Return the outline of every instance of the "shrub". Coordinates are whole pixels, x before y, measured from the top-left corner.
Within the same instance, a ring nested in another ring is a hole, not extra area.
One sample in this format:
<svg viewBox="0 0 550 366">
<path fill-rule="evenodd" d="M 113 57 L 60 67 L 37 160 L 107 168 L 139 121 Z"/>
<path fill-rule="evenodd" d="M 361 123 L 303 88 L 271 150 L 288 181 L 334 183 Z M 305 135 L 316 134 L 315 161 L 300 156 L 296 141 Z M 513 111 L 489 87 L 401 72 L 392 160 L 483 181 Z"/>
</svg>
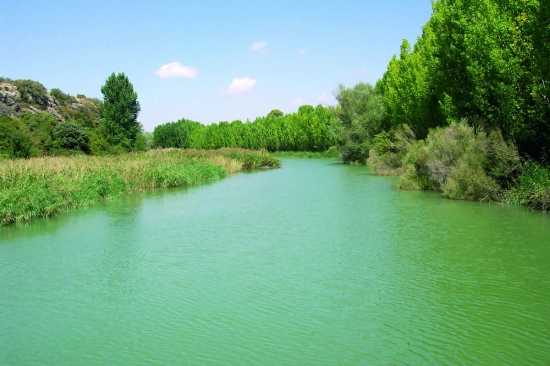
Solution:
<svg viewBox="0 0 550 366">
<path fill-rule="evenodd" d="M 524 166 L 522 174 L 519 176 L 517 186 L 511 189 L 506 196 L 506 202 L 525 205 L 531 208 L 546 211 L 550 208 L 550 170 L 533 161 L 527 161 Z"/>
<path fill-rule="evenodd" d="M 136 152 L 143 152 L 148 150 L 148 148 L 146 144 L 145 135 L 144 137 L 143 133 L 137 136 L 135 141 L 134 144 L 133 151 Z"/>
<path fill-rule="evenodd" d="M 10 156 L 13 158 L 27 158 L 31 156 L 32 144 L 30 137 L 26 132 L 21 130 L 17 130 L 12 133 L 10 137 L 11 147 Z"/>
<path fill-rule="evenodd" d="M 68 94 L 63 93 L 60 89 L 56 88 L 54 88 L 50 90 L 50 95 L 54 97 L 61 106 L 66 106 L 71 104 L 75 102 L 76 100 L 75 98 Z"/>
<path fill-rule="evenodd" d="M 373 142 L 373 147 L 370 151 L 367 163 L 376 175 L 400 175 L 404 173 L 403 159 L 413 143 L 417 140 L 413 131 L 406 125 L 402 125 L 390 131 L 383 131 L 375 136 Z"/>
<path fill-rule="evenodd" d="M 29 80 L 16 80 L 11 83 L 16 86 L 20 94 L 20 98 L 22 102 L 27 103 L 34 103 L 39 105 L 43 107 L 47 105 L 47 91 L 45 87 L 40 83 L 35 81 Z"/>
<path fill-rule="evenodd" d="M 399 188 L 406 189 L 430 189 L 441 190 L 445 196 L 454 199 L 483 200 L 501 200 L 503 188 L 509 185 L 519 171 L 520 161 L 516 148 L 513 144 L 505 142 L 500 131 L 493 131 L 488 136 L 482 131 L 477 132 L 463 121 L 444 128 L 439 128 L 430 131 L 425 141 L 418 141 L 410 145 L 402 161 L 406 170 L 399 183 Z"/>
<path fill-rule="evenodd" d="M 69 121 L 67 122 L 59 123 L 54 130 L 54 138 L 59 141 L 63 148 L 71 150 L 75 150 L 88 151 L 89 145 L 89 138 L 88 134 L 84 129 L 84 128 L 73 122 Z"/>
</svg>

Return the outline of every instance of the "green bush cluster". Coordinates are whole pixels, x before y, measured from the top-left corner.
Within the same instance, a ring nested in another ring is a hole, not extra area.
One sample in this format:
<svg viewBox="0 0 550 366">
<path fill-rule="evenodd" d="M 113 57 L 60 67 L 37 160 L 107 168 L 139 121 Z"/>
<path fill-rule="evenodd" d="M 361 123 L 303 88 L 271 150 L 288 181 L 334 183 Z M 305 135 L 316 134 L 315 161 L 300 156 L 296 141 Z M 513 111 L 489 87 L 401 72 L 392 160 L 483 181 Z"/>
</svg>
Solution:
<svg viewBox="0 0 550 366">
<path fill-rule="evenodd" d="M 456 199 L 502 201 L 506 191 L 514 185 L 521 170 L 521 162 L 516 146 L 504 140 L 500 131 L 494 130 L 488 134 L 482 131 L 477 131 L 463 121 L 449 126 L 430 130 L 425 140 L 417 140 L 408 126 L 402 126 L 392 133 L 377 134 L 375 147 L 372 151 L 369 163 L 376 172 L 384 174 L 384 170 L 402 173 L 398 185 L 401 189 L 423 189 L 440 190 L 447 198 Z"/>
<path fill-rule="evenodd" d="M 36 104 L 43 108 L 47 106 L 47 89 L 40 83 L 36 81 L 19 79 L 10 82 L 16 86 L 20 94 L 18 102 L 23 103 Z"/>
<path fill-rule="evenodd" d="M 61 123 L 57 124 L 53 132 L 53 136 L 56 141 L 58 141 L 62 148 L 69 150 L 73 150 L 88 151 L 89 147 L 89 138 L 88 134 L 83 127 L 71 121 Z"/>
<path fill-rule="evenodd" d="M 523 172 L 519 177 L 517 185 L 512 188 L 507 194 L 505 198 L 506 202 L 525 205 L 531 208 L 546 211 L 550 209 L 550 169 L 546 168 L 539 164 L 533 161 L 527 161 L 523 168 Z"/>
</svg>

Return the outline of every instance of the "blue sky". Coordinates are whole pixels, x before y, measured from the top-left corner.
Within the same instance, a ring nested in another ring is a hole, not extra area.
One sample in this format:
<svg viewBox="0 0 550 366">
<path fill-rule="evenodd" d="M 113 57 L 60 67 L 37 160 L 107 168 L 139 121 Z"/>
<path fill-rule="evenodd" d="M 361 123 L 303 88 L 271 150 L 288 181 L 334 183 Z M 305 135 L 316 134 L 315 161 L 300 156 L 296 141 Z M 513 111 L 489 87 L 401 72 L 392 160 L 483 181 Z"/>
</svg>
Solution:
<svg viewBox="0 0 550 366">
<path fill-rule="evenodd" d="M 361 81 L 375 83 L 383 74 L 391 57 L 398 52 L 402 39 L 407 37 L 413 44 L 431 14 L 431 0 L 418 0 L 262 1 L 258 0 L 146 1 L 86 1 L 0 0 L 4 33 L 0 40 L 0 75 L 14 79 L 30 79 L 40 81 L 49 89 L 58 88 L 69 94 L 101 98 L 100 88 L 112 72 L 125 72 L 138 94 L 141 107 L 139 118 L 146 131 L 152 131 L 157 124 L 184 118 L 191 119 L 207 124 L 211 122 L 253 119 L 277 108 L 287 113 L 295 111 L 300 104 L 335 104 L 332 94 L 340 82 L 349 87 Z"/>
</svg>

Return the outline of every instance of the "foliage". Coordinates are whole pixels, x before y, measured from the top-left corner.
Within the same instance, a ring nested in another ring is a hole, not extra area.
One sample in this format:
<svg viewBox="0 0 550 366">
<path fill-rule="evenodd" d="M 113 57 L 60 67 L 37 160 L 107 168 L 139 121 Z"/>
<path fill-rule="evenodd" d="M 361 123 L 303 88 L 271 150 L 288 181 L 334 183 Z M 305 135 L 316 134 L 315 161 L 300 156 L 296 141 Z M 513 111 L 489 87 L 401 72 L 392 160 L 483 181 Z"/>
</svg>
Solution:
<svg viewBox="0 0 550 366">
<path fill-rule="evenodd" d="M 89 147 L 89 136 L 82 126 L 70 121 L 66 122 L 60 123 L 55 127 L 53 134 L 55 140 L 59 141 L 60 145 L 65 149 L 74 150 L 88 151 Z"/>
<path fill-rule="evenodd" d="M 31 156 L 32 144 L 29 134 L 22 130 L 16 130 L 11 134 L 10 139 L 10 148 L 9 155 L 13 158 L 28 158 Z"/>
<path fill-rule="evenodd" d="M 268 118 L 271 117 L 281 117 L 285 114 L 283 112 L 277 109 L 274 109 L 270 111 L 267 116 Z"/>
<path fill-rule="evenodd" d="M 296 151 L 287 151 L 273 152 L 270 154 L 276 157 L 287 158 L 297 158 L 330 159 L 340 159 L 341 157 L 340 153 L 336 147 L 337 146 L 332 146 L 327 150 L 323 152 Z"/>
<path fill-rule="evenodd" d="M 10 82 L 16 86 L 20 94 L 20 100 L 25 103 L 34 103 L 39 105 L 43 107 L 47 106 L 47 89 L 40 83 L 36 81 L 30 80 L 24 80 L 21 79 Z"/>
<path fill-rule="evenodd" d="M 231 149 L 212 151 L 168 149 L 164 150 L 152 150 L 145 153 L 134 153 L 115 156 L 95 157 L 83 155 L 71 157 L 51 157 L 26 160 L 10 160 L 0 161 L 0 226 L 15 222 L 26 221 L 55 215 L 102 200 L 115 198 L 128 193 L 153 188 L 184 186 L 221 178 L 229 172 L 236 172 L 245 169 L 256 169 L 262 167 L 280 167 L 280 162 L 266 153 Z"/>
<path fill-rule="evenodd" d="M 413 142 L 409 145 L 407 152 L 402 161 L 406 170 L 404 175 L 400 178 L 399 187 L 406 189 L 432 189 L 441 190 L 445 196 L 453 199 L 486 200 L 498 201 L 502 198 L 503 188 L 512 183 L 518 173 L 521 166 L 519 156 L 514 144 L 506 143 L 499 131 L 493 131 L 488 137 L 486 133 L 480 131 L 476 132 L 464 122 L 459 123 L 452 123 L 449 127 L 436 129 L 431 131 L 425 141 L 421 140 Z"/>
<path fill-rule="evenodd" d="M 270 151 L 306 151 L 319 152 L 327 150 L 330 146 L 334 145 L 332 136 L 329 128 L 332 118 L 330 111 L 319 104 L 316 108 L 310 106 L 297 113 L 288 114 L 277 117 L 272 114 L 265 117 L 260 117 L 251 122 L 244 123 L 238 120 L 231 122 L 222 122 L 206 126 L 194 121 L 183 119 L 175 122 L 171 122 L 157 126 L 154 131 L 154 146 L 161 147 L 195 148 L 200 149 L 215 149 L 223 147 L 237 147 L 256 150 L 263 149 Z"/>
<path fill-rule="evenodd" d="M 142 134 L 144 138 L 146 147 L 147 147 L 147 150 L 152 149 L 154 146 L 154 136 L 152 132 L 143 132 Z"/>
<path fill-rule="evenodd" d="M 546 211 L 550 208 L 550 170 L 533 161 L 529 161 L 525 163 L 522 174 L 519 176 L 517 186 L 511 189 L 506 196 L 506 201 L 510 203 L 521 204 L 529 207 L 535 209 Z"/>
<path fill-rule="evenodd" d="M 360 83 L 352 88 L 347 88 L 340 84 L 337 92 L 335 96 L 338 102 L 338 107 L 333 110 L 336 119 L 333 130 L 336 139 L 336 143 L 345 163 L 351 163 L 356 162 L 364 164 L 369 156 L 369 151 L 372 146 L 374 136 L 382 131 L 386 128 L 384 117 L 384 109 L 379 96 L 376 92 L 373 86 L 367 83 Z"/>
<path fill-rule="evenodd" d="M 107 136 L 110 143 L 114 145 L 119 145 L 129 150 L 139 133 L 141 133 L 141 126 L 137 121 L 137 117 L 140 110 L 140 105 L 137 99 L 137 94 L 134 90 L 132 85 L 126 76 L 122 73 L 116 74 L 113 72 L 107 79 L 101 90 L 104 97 L 102 112 L 103 118 L 102 123 L 105 124 Z"/>
<path fill-rule="evenodd" d="M 416 143 L 416 134 L 410 129 L 408 125 L 401 125 L 389 131 L 383 131 L 374 137 L 373 146 L 369 153 L 369 157 L 367 163 L 376 175 L 402 175 L 405 171 L 403 161 L 412 144 Z"/>
<path fill-rule="evenodd" d="M 76 100 L 75 98 L 68 94 L 63 93 L 60 89 L 56 88 L 54 88 L 50 90 L 50 95 L 55 98 L 59 105 L 64 106 L 70 105 L 71 104 L 75 102 Z"/>
<path fill-rule="evenodd" d="M 133 149 L 134 152 L 143 152 L 149 150 L 146 143 L 145 137 L 143 133 L 140 133 L 136 138 Z"/>
<path fill-rule="evenodd" d="M 475 127 L 488 131 L 498 129 L 508 138 L 513 138 L 521 152 L 536 158 L 549 160 L 550 154 L 550 90 L 547 86 L 550 74 L 550 2 L 537 0 L 511 0 L 507 1 L 487 0 L 466 1 L 441 0 L 434 2 L 432 17 L 423 28 L 423 33 L 412 50 L 408 42 L 404 40 L 399 57 L 392 59 L 384 76 L 377 84 L 377 91 L 381 94 L 389 124 L 394 127 L 407 123 L 420 138 L 425 138 L 430 128 L 449 125 L 450 121 L 465 118 Z"/>
</svg>

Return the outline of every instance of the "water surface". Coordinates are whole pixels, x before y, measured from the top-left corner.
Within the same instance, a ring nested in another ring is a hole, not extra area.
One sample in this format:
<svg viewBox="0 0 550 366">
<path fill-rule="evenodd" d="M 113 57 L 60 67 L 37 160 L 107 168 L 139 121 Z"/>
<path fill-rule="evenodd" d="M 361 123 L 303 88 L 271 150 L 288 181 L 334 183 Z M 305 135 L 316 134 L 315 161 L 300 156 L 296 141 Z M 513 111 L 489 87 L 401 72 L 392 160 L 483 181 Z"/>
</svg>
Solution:
<svg viewBox="0 0 550 366">
<path fill-rule="evenodd" d="M 283 169 L 238 174 L 218 182 L 191 188 L 156 191 L 96 205 L 52 219 L 0 229 L 0 365 L 257 364 L 363 364 L 368 365 L 463 364 L 550 364 L 550 219 L 547 215 L 511 206 L 444 200 L 438 193 L 398 191 L 393 178 L 371 176 L 366 168 L 340 165 L 330 160 L 283 159 Z"/>
</svg>

